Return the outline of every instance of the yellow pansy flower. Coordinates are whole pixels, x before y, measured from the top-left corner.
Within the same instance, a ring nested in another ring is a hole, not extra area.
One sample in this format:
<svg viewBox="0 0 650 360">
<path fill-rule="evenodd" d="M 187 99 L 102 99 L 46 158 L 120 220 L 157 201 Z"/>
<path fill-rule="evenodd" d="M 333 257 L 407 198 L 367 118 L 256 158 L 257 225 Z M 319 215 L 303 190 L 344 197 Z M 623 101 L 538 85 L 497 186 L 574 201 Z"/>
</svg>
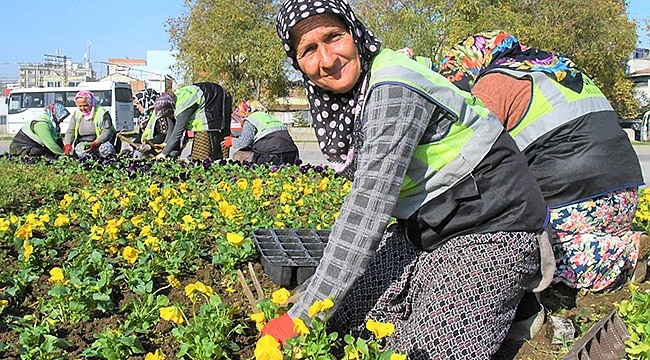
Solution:
<svg viewBox="0 0 650 360">
<path fill-rule="evenodd" d="M 184 205 L 185 201 L 181 198 L 180 197 L 176 197 L 171 200 L 170 201 L 171 204 L 180 207 L 184 207 Z"/>
<path fill-rule="evenodd" d="M 293 319 L 293 325 L 294 323 L 293 331 L 298 334 L 304 336 L 310 334 L 310 331 L 303 320 L 299 318 L 295 318 L 297 319 Z"/>
<path fill-rule="evenodd" d="M 91 229 L 91 233 L 90 238 L 93 240 L 100 240 L 102 237 L 104 233 L 104 228 L 100 227 L 96 225 L 92 225 Z"/>
<path fill-rule="evenodd" d="M 162 319 L 173 322 L 180 325 L 184 322 L 183 314 L 181 310 L 176 306 L 170 306 L 168 307 L 164 307 L 160 308 L 159 312 Z"/>
<path fill-rule="evenodd" d="M 244 236 L 241 235 L 237 233 L 230 233 L 230 232 L 226 234 L 226 238 L 229 243 L 233 245 L 237 246 L 242 244 L 244 240 Z"/>
<path fill-rule="evenodd" d="M 101 208 L 101 204 L 98 202 L 97 202 L 93 204 L 91 208 L 91 215 L 94 217 L 92 218 L 97 218 L 99 215 L 99 211 Z"/>
<path fill-rule="evenodd" d="M 254 349 L 255 360 L 283 360 L 283 356 L 280 350 L 280 344 L 273 336 L 269 335 L 264 335 L 257 341 L 255 351 Z"/>
<path fill-rule="evenodd" d="M 107 250 L 106 248 L 106 252 L 111 255 L 115 255 L 119 251 L 117 247 L 114 246 L 110 246 Z"/>
<path fill-rule="evenodd" d="M 273 303 L 278 305 L 282 305 L 286 304 L 286 303 L 291 295 L 291 294 L 287 289 L 283 288 L 282 288 L 278 290 L 277 290 L 272 293 L 271 299 Z"/>
<path fill-rule="evenodd" d="M 68 225 L 70 222 L 69 217 L 66 215 L 58 212 L 57 217 L 54 222 L 54 226 L 57 227 L 62 227 Z"/>
<path fill-rule="evenodd" d="M 185 287 L 185 294 L 190 300 L 195 301 L 197 294 L 204 294 L 209 297 L 214 294 L 213 289 L 209 286 L 207 286 L 198 280 L 197 282 L 189 284 Z"/>
<path fill-rule="evenodd" d="M 59 267 L 53 267 L 49 272 L 51 277 L 47 280 L 51 283 L 60 283 L 60 284 L 64 283 L 65 279 L 62 269 Z"/>
<path fill-rule="evenodd" d="M 24 261 L 27 262 L 29 261 L 30 257 L 33 252 L 33 246 L 31 245 L 26 241 L 23 242 L 24 256 Z"/>
<path fill-rule="evenodd" d="M 406 355 L 402 354 L 391 354 L 389 360 L 405 360 L 407 359 Z"/>
<path fill-rule="evenodd" d="M 133 226 L 138 226 L 143 222 L 143 218 L 142 216 L 138 214 L 138 215 L 132 217 L 130 221 L 131 222 Z"/>
<path fill-rule="evenodd" d="M 248 187 L 248 182 L 246 179 L 242 178 L 241 178 L 236 181 L 236 185 L 239 189 L 244 190 L 246 190 Z"/>
<path fill-rule="evenodd" d="M 152 236 L 147 236 L 147 237 L 144 242 L 145 246 L 149 247 L 152 251 L 157 252 L 161 251 L 160 250 L 160 242 L 158 237 Z"/>
<path fill-rule="evenodd" d="M 260 313 L 254 313 L 249 315 L 249 318 L 254 321 L 255 321 L 257 330 L 260 332 L 266 323 L 266 319 L 265 316 L 263 312 L 258 312 Z"/>
<path fill-rule="evenodd" d="M 137 259 L 139 254 L 138 250 L 130 246 L 126 246 L 123 250 L 122 254 L 125 260 L 127 260 L 129 263 L 134 264 Z"/>
<path fill-rule="evenodd" d="M 32 231 L 32 227 L 29 223 L 25 223 L 18 228 L 15 234 L 19 239 L 25 240 L 30 239 L 33 235 Z"/>
<path fill-rule="evenodd" d="M 160 189 L 157 184 L 154 183 L 148 186 L 147 191 L 151 197 L 155 197 L 160 191 Z"/>
<path fill-rule="evenodd" d="M 167 281 L 172 287 L 177 288 L 181 286 L 181 284 L 179 280 L 178 281 L 172 273 L 171 275 L 167 276 Z"/>
<path fill-rule="evenodd" d="M 7 300 L 0 300 L 0 307 L 7 307 L 9 305 L 9 301 Z"/>
<path fill-rule="evenodd" d="M 5 219 L 6 218 L 1 218 L 0 221 L 0 231 L 6 232 L 9 228 L 11 224 L 11 222 L 10 221 Z"/>
<path fill-rule="evenodd" d="M 324 311 L 330 309 L 334 306 L 334 302 L 329 298 L 327 298 L 323 300 L 321 306 L 321 311 Z"/>
<path fill-rule="evenodd" d="M 160 349 L 156 349 L 154 353 L 150 353 L 150 352 L 145 356 L 145 360 L 165 360 L 166 358 L 166 357 L 162 352 Z"/>
<path fill-rule="evenodd" d="M 142 227 L 139 235 L 140 237 L 144 237 L 152 235 L 152 229 L 150 225 L 146 225 Z"/>
<path fill-rule="evenodd" d="M 210 198 L 217 202 L 221 201 L 222 200 L 222 196 L 220 194 L 217 190 L 213 190 L 209 195 Z"/>
<path fill-rule="evenodd" d="M 393 333 L 395 329 L 393 323 L 384 323 L 375 321 L 371 319 L 366 322 L 366 328 L 374 334 L 377 339 L 380 339 L 389 336 Z"/>
<path fill-rule="evenodd" d="M 165 188 L 163 191 L 163 196 L 166 198 L 171 198 L 172 196 L 176 196 L 178 192 L 175 189 L 171 188 Z"/>
<path fill-rule="evenodd" d="M 183 182 L 179 184 L 179 190 L 182 194 L 183 193 L 187 192 L 187 183 L 185 182 Z"/>
</svg>

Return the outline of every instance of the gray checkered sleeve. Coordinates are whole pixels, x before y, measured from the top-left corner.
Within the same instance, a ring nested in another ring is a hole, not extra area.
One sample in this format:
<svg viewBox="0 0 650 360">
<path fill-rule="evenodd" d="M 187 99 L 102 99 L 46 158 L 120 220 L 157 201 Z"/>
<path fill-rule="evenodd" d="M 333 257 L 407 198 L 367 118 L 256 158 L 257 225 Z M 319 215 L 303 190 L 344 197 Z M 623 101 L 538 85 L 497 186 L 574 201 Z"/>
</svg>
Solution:
<svg viewBox="0 0 650 360">
<path fill-rule="evenodd" d="M 415 92 L 402 86 L 390 85 L 382 85 L 373 89 L 366 104 L 363 131 L 363 147 L 357 154 L 357 168 L 352 186 L 333 228 L 323 256 L 302 297 L 292 308 L 288 314 L 293 318 L 299 317 L 307 320 L 307 310 L 314 301 L 332 297 L 336 307 L 350 289 L 352 285 L 365 270 L 381 240 L 399 196 L 401 186 L 415 148 L 433 115 L 436 106 Z"/>
</svg>

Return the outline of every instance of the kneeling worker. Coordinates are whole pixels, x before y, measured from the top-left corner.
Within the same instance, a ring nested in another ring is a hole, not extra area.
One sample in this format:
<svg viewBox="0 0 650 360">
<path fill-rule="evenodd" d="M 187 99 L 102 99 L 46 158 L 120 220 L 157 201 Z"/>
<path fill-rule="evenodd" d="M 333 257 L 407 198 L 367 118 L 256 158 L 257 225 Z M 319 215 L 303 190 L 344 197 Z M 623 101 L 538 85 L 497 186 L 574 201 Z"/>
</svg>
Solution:
<svg viewBox="0 0 650 360">
<path fill-rule="evenodd" d="M 71 114 L 62 104 L 54 103 L 46 106 L 43 113 L 38 115 L 31 120 L 27 121 L 14 137 L 9 148 L 10 155 L 32 156 L 53 155 L 63 155 L 64 153 L 61 143 L 60 123 Z"/>
<path fill-rule="evenodd" d="M 225 147 L 232 147 L 236 149 L 245 149 L 250 147 L 253 153 L 251 162 L 257 164 L 272 164 L 276 165 L 285 164 L 295 164 L 299 158 L 299 153 L 297 147 L 284 124 L 267 113 L 265 108 L 258 101 L 242 102 L 235 111 L 235 115 L 244 120 L 241 135 L 237 138 L 230 136 L 225 139 L 223 143 Z"/>
</svg>

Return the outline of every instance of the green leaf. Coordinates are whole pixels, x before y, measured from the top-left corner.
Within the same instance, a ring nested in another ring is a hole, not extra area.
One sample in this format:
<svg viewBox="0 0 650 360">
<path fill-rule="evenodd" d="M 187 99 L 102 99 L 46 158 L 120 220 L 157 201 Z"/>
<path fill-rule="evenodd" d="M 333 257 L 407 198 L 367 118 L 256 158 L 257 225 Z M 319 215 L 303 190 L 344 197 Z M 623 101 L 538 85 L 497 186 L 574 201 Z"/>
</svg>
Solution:
<svg viewBox="0 0 650 360">
<path fill-rule="evenodd" d="M 54 297 L 58 297 L 65 296 L 69 294 L 69 290 L 67 287 L 57 284 L 53 286 L 53 288 L 48 291 L 48 294 Z"/>
</svg>

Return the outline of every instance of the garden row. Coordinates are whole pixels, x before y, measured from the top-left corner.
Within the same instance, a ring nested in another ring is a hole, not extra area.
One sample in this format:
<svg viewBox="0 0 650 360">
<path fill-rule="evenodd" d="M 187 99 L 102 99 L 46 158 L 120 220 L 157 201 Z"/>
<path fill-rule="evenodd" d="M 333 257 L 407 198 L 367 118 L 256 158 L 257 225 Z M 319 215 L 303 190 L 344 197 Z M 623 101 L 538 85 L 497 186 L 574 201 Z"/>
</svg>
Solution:
<svg viewBox="0 0 650 360">
<path fill-rule="evenodd" d="M 367 329 L 375 336 L 369 341 L 326 332 L 325 323 L 332 304 L 329 300 L 315 303 L 310 310 L 311 322 L 295 321 L 295 329 L 301 334 L 281 353 L 276 343 L 269 337 L 258 338 L 258 331 L 267 320 L 286 310 L 289 292 L 271 283 L 262 271 L 252 235 L 255 229 L 330 229 L 351 183 L 334 174 L 330 169 L 311 165 L 274 167 L 246 166 L 231 162 L 205 162 L 132 160 L 80 161 L 71 158 L 28 160 L 5 156 L 0 159 L 0 260 L 0 358 L 45 359 L 164 359 L 182 358 L 201 359 L 277 359 L 288 358 L 405 359 L 381 347 L 381 339 L 394 331 L 391 324 L 368 322 Z M 637 319 L 631 327 L 636 335 L 628 347 L 642 355 L 649 336 L 647 294 L 636 293 L 624 306 L 626 319 Z M 237 270 L 243 270 L 250 278 L 249 261 L 262 280 L 263 298 L 254 308 L 247 302 L 237 278 Z M 638 216 L 639 226 L 650 224 L 650 196 L 645 192 Z"/>
</svg>

